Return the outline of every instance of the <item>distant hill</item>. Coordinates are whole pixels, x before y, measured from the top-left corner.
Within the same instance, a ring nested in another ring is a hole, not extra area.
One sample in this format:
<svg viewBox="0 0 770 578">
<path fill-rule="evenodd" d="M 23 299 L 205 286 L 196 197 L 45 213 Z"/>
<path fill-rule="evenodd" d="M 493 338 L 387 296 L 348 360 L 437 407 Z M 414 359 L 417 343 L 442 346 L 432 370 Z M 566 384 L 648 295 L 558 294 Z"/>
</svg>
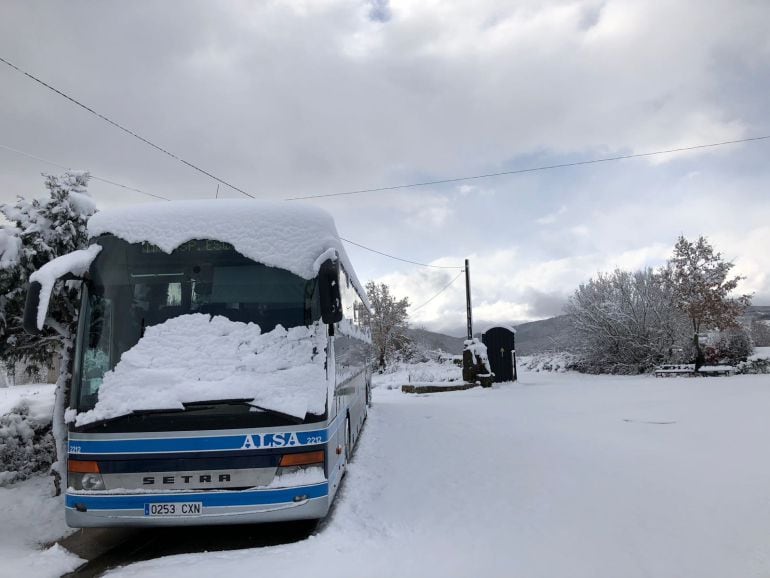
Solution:
<svg viewBox="0 0 770 578">
<path fill-rule="evenodd" d="M 743 322 L 748 325 L 755 320 L 761 320 L 766 321 L 770 320 L 770 306 L 752 305 L 747 309 L 742 317 Z"/>
<path fill-rule="evenodd" d="M 561 315 L 552 318 L 520 324 L 516 326 L 516 347 L 518 355 L 530 355 L 550 351 L 570 351 L 574 346 L 575 341 L 572 334 L 570 317 L 566 315 Z"/>
<path fill-rule="evenodd" d="M 417 328 L 409 328 L 406 333 L 420 348 L 428 350 L 441 350 L 448 353 L 458 355 L 462 354 L 464 338 L 454 337 Z"/>
<path fill-rule="evenodd" d="M 570 350 L 575 341 L 571 336 L 569 316 L 563 315 L 548 319 L 520 324 L 516 326 L 516 344 L 517 352 L 521 355 L 530 355 L 541 352 Z M 422 329 L 409 328 L 406 332 L 421 349 L 436 350 L 440 349 L 445 352 L 458 355 L 462 353 L 464 338 L 451 336 Z"/>
<path fill-rule="evenodd" d="M 553 351 L 574 351 L 576 342 L 571 330 L 571 323 L 569 315 L 561 315 L 552 318 L 515 325 L 516 332 L 516 347 L 518 355 L 529 355 Z M 434 350 L 440 349 L 448 353 L 457 354 L 462 354 L 464 338 L 450 336 L 421 329 L 409 329 L 408 334 L 420 346 L 425 349 Z M 741 320 L 747 327 L 754 320 L 770 320 L 770 306 L 760 306 L 749 306 Z"/>
</svg>

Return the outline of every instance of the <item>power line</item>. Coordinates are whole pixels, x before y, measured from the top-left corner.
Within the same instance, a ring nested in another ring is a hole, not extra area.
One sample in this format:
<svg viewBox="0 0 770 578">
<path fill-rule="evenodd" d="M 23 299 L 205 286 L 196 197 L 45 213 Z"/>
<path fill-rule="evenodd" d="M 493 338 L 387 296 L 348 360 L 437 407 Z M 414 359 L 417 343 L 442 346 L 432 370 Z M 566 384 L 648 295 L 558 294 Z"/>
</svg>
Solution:
<svg viewBox="0 0 770 578">
<path fill-rule="evenodd" d="M 156 198 L 161 200 L 170 201 L 171 199 L 163 196 L 148 192 L 112 181 L 95 175 L 89 175 L 94 179 L 103 182 L 125 189 L 139 193 L 145 195 Z"/>
<path fill-rule="evenodd" d="M 437 293 L 425 302 L 419 306 L 415 308 L 411 309 L 411 314 L 418 310 L 426 306 L 452 285 L 458 278 L 464 274 L 464 270 L 463 270 L 455 277 L 444 287 Z"/>
<path fill-rule="evenodd" d="M 151 193 L 132 187 L 92 174 L 89 175 L 92 179 L 107 183 L 121 188 L 159 199 L 168 201 L 171 200 L 158 194 Z M 46 163 L 64 170 L 71 170 L 71 168 L 52 161 L 15 148 L 0 144 L 0 148 L 17 154 L 23 156 Z"/>
<path fill-rule="evenodd" d="M 360 244 L 350 240 L 340 237 L 340 240 L 358 247 L 383 256 L 396 260 L 420 266 L 432 268 L 445 269 L 462 269 L 462 267 L 456 266 L 443 266 L 427 264 L 406 259 L 394 256 Z"/>
<path fill-rule="evenodd" d="M 770 139 L 770 134 L 765 136 L 751 137 L 742 139 L 690 146 L 650 152 L 624 155 L 549 165 L 476 175 L 420 182 L 376 188 L 364 189 L 342 192 L 311 195 L 287 198 L 287 201 L 303 200 L 370 193 L 458 182 L 510 175 L 564 168 L 622 160 L 668 154 L 715 147 Z"/>
<path fill-rule="evenodd" d="M 377 250 L 347 239 L 340 237 L 340 240 L 377 254 L 396 260 L 420 266 L 433 268 L 446 269 L 463 269 L 460 267 L 431 265 L 402 258 L 386 253 Z M 0 144 L 0 148 L 22 156 L 52 165 L 64 170 L 71 170 L 71 168 L 56 162 L 44 158 L 6 145 Z M 91 174 L 92 179 L 107 183 L 121 188 L 166 201 L 171 201 L 171 199 L 119 183 L 118 182 Z"/>
<path fill-rule="evenodd" d="M 240 188 L 235 186 L 158 145 L 145 138 L 131 130 L 103 115 L 72 97 L 1 57 L 0 61 L 36 82 L 68 100 L 78 106 L 124 132 L 132 136 L 155 149 L 201 173 L 226 186 L 251 198 L 256 197 Z"/>
</svg>

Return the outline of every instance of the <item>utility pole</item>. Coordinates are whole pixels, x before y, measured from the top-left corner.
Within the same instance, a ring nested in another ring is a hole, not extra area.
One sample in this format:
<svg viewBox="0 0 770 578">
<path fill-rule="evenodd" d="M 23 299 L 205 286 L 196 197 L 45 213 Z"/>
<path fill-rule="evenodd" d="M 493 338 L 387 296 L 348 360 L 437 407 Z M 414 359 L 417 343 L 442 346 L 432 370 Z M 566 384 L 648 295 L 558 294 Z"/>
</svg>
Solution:
<svg viewBox="0 0 770 578">
<path fill-rule="evenodd" d="M 465 259 L 466 292 L 467 314 L 467 339 L 470 340 L 473 338 L 472 320 L 471 295 L 470 286 L 469 260 Z"/>
</svg>

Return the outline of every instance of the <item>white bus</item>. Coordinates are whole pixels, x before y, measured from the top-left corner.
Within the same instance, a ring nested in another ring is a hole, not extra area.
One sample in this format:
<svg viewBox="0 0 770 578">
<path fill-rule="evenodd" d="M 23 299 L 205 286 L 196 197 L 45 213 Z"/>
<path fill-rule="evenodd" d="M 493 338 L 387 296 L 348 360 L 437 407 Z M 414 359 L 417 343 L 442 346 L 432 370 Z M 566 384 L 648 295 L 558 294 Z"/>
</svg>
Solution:
<svg viewBox="0 0 770 578">
<path fill-rule="evenodd" d="M 311 207 L 258 201 L 220 200 L 158 203 L 106 210 L 93 215 L 89 223 L 90 246 L 50 262 L 32 276 L 24 324 L 29 332 L 43 329 L 52 285 L 61 278 L 81 283 L 82 297 L 65 419 L 68 432 L 66 522 L 72 527 L 228 524 L 323 518 L 328 512 L 366 417 L 371 377 L 368 304 L 328 213 Z"/>
</svg>

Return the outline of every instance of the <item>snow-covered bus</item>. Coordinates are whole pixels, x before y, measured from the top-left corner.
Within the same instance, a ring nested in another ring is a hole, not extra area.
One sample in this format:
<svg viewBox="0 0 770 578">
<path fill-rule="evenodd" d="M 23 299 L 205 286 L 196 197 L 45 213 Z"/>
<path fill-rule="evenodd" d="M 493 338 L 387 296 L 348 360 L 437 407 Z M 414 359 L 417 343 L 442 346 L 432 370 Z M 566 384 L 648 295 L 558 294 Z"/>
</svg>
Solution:
<svg viewBox="0 0 770 578">
<path fill-rule="evenodd" d="M 328 213 L 312 207 L 255 201 L 221 200 L 169 202 L 103 210 L 89 220 L 90 246 L 49 262 L 31 277 L 24 327 L 37 332 L 44 326 L 52 288 L 58 279 L 82 284 L 82 296 L 66 411 L 67 447 L 66 520 L 71 527 L 222 524 L 322 518 L 327 514 L 365 420 L 370 394 L 370 346 L 367 300 Z"/>
</svg>

